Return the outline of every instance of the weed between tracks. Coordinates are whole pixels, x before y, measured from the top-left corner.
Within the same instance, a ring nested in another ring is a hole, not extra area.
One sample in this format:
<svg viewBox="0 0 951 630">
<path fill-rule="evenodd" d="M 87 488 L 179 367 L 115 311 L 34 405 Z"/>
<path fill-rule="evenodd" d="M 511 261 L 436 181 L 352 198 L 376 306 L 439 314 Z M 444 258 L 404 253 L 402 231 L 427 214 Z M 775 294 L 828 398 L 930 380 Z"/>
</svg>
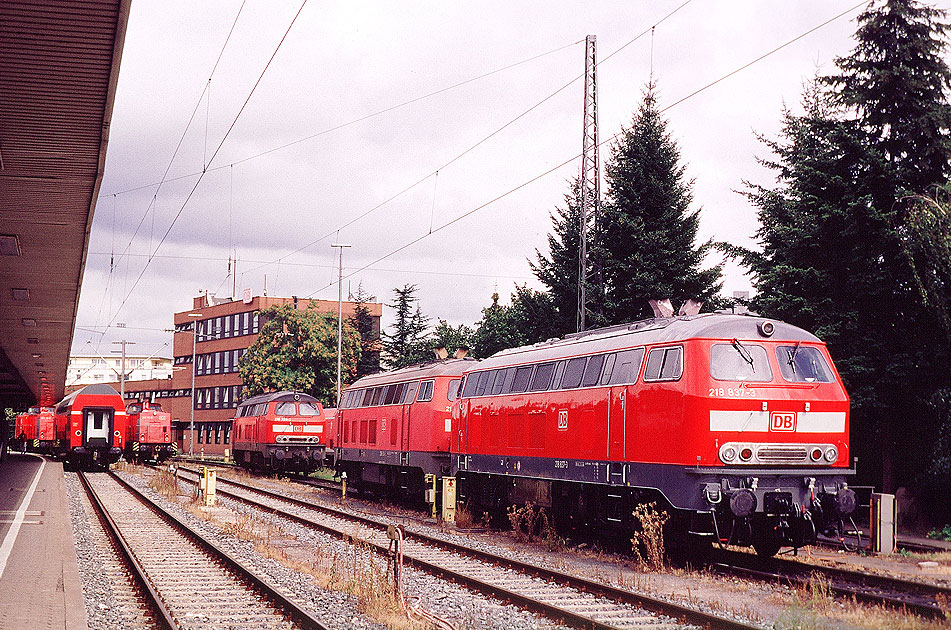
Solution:
<svg viewBox="0 0 951 630">
<path fill-rule="evenodd" d="M 514 506 L 507 509 L 507 515 L 517 541 L 522 542 L 533 542 L 538 541 L 544 543 L 550 551 L 563 550 L 566 543 L 565 539 L 558 535 L 544 508 L 536 507 L 533 503 L 529 502 L 522 507 Z"/>
<path fill-rule="evenodd" d="M 403 614 L 390 579 L 387 563 L 371 550 L 362 531 L 357 528 L 351 535 L 352 549 L 346 554 L 329 553 L 324 549 L 300 542 L 297 538 L 264 517 L 254 514 L 252 510 L 234 510 L 220 507 L 208 508 L 200 504 L 196 497 L 180 494 L 177 477 L 166 470 L 160 470 L 149 478 L 149 487 L 204 521 L 213 523 L 225 533 L 252 544 L 257 552 L 300 574 L 310 576 L 319 587 L 349 594 L 355 598 L 358 610 L 373 620 L 393 630 L 425 630 L 428 626 L 410 620 Z M 136 469 L 135 474 L 144 474 Z"/>
<path fill-rule="evenodd" d="M 914 615 L 905 615 L 883 606 L 860 605 L 854 601 L 838 601 L 834 598 L 828 580 L 814 573 L 808 583 L 796 589 L 791 603 L 782 611 L 772 627 L 777 630 L 821 630 L 831 625 L 872 630 L 936 630 L 949 628 L 948 622 L 925 619 Z M 938 602 L 947 613 L 951 611 L 946 602 Z"/>
<path fill-rule="evenodd" d="M 665 550 L 663 534 L 663 528 L 670 518 L 666 511 L 656 509 L 656 501 L 648 504 L 638 504 L 633 511 L 634 518 L 639 522 L 640 530 L 633 533 L 631 539 L 632 549 L 640 563 L 649 569 L 657 571 L 662 570 L 665 565 Z"/>
<path fill-rule="evenodd" d="M 148 486 L 166 498 L 174 502 L 178 501 L 180 491 L 177 477 L 172 473 L 165 469 L 160 469 L 157 473 L 149 478 Z M 139 471 L 134 470 L 135 474 L 143 474 Z"/>
</svg>

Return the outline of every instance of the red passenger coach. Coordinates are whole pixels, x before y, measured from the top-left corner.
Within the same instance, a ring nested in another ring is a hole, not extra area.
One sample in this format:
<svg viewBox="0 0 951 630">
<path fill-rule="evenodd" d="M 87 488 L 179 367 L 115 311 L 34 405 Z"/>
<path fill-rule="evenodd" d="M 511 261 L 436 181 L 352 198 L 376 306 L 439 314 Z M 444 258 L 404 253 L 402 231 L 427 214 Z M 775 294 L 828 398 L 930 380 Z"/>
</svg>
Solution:
<svg viewBox="0 0 951 630">
<path fill-rule="evenodd" d="M 128 461 L 154 460 L 161 461 L 175 454 L 176 449 L 171 437 L 171 414 L 162 410 L 159 404 L 151 402 L 135 402 L 128 405 L 126 409 L 128 420 L 128 432 L 125 439 L 125 456 Z"/>
<path fill-rule="evenodd" d="M 818 531 L 839 531 L 855 507 L 855 494 L 846 484 L 849 468 L 849 399 L 824 344 L 812 334 L 790 325 L 745 315 L 709 314 L 683 317 L 662 318 L 571 335 L 563 339 L 501 352 L 471 367 L 465 378 L 453 429 L 453 465 L 459 479 L 459 497 L 473 509 L 502 509 L 512 504 L 530 502 L 548 508 L 564 527 L 617 528 L 623 536 L 636 526 L 632 513 L 637 504 L 654 501 L 672 517 L 668 530 L 680 533 L 682 541 L 714 540 L 752 546 L 770 556 L 782 545 L 800 546 L 813 542 Z"/>
<path fill-rule="evenodd" d="M 344 393 L 336 418 L 337 470 L 347 474 L 348 482 L 360 488 L 386 489 L 400 496 L 424 498 L 424 474 L 433 474 L 439 477 L 450 472 L 451 406 L 456 394 L 462 373 L 476 364 L 473 359 L 454 358 L 415 365 L 392 371 L 366 376 L 353 383 Z"/>
<path fill-rule="evenodd" d="M 127 428 L 127 419 L 124 402 L 121 397 L 111 386 L 103 384 L 87 385 L 63 399 L 55 408 L 55 427 L 58 453 L 64 455 L 69 463 L 82 466 L 94 463 L 107 465 L 116 462 L 121 455 Z"/>
<path fill-rule="evenodd" d="M 308 473 L 322 467 L 327 444 L 325 433 L 325 419 L 322 405 L 313 397 L 303 393 L 290 391 L 281 391 L 252 397 L 239 404 L 233 424 L 232 438 L 235 460 L 242 467 L 264 470 Z"/>
</svg>

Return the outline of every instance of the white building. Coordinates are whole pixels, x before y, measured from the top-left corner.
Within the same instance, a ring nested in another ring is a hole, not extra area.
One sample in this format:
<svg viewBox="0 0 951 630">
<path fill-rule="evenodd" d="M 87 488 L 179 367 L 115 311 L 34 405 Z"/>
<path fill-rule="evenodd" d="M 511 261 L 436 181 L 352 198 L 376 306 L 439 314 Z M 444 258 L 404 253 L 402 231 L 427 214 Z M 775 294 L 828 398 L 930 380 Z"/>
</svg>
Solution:
<svg viewBox="0 0 951 630">
<path fill-rule="evenodd" d="M 70 357 L 66 377 L 66 386 L 83 385 L 98 383 L 114 383 L 120 381 L 121 367 L 121 358 L 117 357 L 104 358 L 97 355 L 78 355 Z M 126 355 L 126 381 L 153 379 L 170 379 L 172 374 L 172 362 L 171 358 Z"/>
</svg>

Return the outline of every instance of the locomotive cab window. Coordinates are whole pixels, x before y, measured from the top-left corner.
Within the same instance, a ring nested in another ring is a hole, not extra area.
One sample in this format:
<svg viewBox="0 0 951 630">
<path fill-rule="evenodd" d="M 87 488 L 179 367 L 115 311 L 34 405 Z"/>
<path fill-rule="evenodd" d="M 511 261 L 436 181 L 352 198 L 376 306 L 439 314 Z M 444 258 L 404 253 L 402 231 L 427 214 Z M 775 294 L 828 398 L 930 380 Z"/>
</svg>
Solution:
<svg viewBox="0 0 951 630">
<path fill-rule="evenodd" d="M 463 397 L 474 397 L 480 377 L 480 373 L 477 372 L 469 374 L 465 381 L 463 389 Z"/>
<path fill-rule="evenodd" d="M 460 379 L 453 379 L 449 381 L 448 390 L 448 400 L 452 401 L 456 399 L 458 395 L 458 391 L 460 383 Z"/>
<path fill-rule="evenodd" d="M 609 384 L 613 385 L 618 384 L 632 384 L 636 382 L 640 369 L 644 353 L 644 348 L 637 348 L 616 353 L 614 356 L 613 368 L 609 371 L 607 365 L 605 369 L 605 374 L 602 378 L 602 385 L 607 378 Z"/>
<path fill-rule="evenodd" d="M 416 400 L 419 402 L 427 402 L 433 399 L 434 381 L 430 380 L 428 381 L 424 381 L 420 383 L 418 394 Z"/>
<path fill-rule="evenodd" d="M 645 381 L 678 380 L 682 374 L 682 347 L 673 347 L 669 348 L 662 348 L 651 350 L 648 355 L 644 378 Z"/>
<path fill-rule="evenodd" d="M 710 359 L 710 369 L 711 375 L 715 380 L 728 381 L 767 382 L 774 380 L 766 350 L 758 344 L 742 343 L 735 340 L 731 343 L 714 344 L 711 348 Z"/>
<path fill-rule="evenodd" d="M 419 381 L 413 381 L 408 384 L 404 396 L 403 400 L 403 404 L 410 404 L 416 399 L 417 389 L 419 385 Z"/>
<path fill-rule="evenodd" d="M 316 403 L 306 402 L 300 402 L 298 405 L 299 410 L 297 415 L 304 416 L 319 416 L 320 412 L 319 408 Z"/>
<path fill-rule="evenodd" d="M 277 404 L 275 413 L 278 415 L 291 416 L 296 415 L 296 406 L 294 402 L 281 402 Z"/>
<path fill-rule="evenodd" d="M 818 349 L 797 344 L 796 346 L 780 346 L 776 348 L 776 353 L 782 375 L 785 380 L 791 382 L 811 382 L 828 383 L 833 382 L 832 373 Z"/>
</svg>

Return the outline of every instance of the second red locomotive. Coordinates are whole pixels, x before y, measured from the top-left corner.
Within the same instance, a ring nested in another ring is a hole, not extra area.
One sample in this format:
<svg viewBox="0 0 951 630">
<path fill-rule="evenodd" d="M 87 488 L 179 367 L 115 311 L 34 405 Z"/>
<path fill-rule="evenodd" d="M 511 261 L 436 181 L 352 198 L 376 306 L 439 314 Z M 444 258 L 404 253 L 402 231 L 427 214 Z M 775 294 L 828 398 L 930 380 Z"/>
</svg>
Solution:
<svg viewBox="0 0 951 630">
<path fill-rule="evenodd" d="M 327 444 L 325 433 L 325 418 L 322 405 L 313 396 L 293 391 L 283 391 L 258 395 L 241 402 L 237 408 L 232 433 L 235 462 L 243 467 L 270 471 L 307 473 L 322 467 Z"/>
<path fill-rule="evenodd" d="M 425 363 L 387 372 L 366 376 L 356 381 L 345 391 L 335 419 L 337 469 L 348 476 L 348 482 L 359 488 L 385 491 L 404 497 L 422 497 L 425 489 L 425 474 L 442 476 L 450 473 L 451 404 L 455 398 L 462 374 L 477 364 L 473 359 L 455 358 Z"/>
</svg>

